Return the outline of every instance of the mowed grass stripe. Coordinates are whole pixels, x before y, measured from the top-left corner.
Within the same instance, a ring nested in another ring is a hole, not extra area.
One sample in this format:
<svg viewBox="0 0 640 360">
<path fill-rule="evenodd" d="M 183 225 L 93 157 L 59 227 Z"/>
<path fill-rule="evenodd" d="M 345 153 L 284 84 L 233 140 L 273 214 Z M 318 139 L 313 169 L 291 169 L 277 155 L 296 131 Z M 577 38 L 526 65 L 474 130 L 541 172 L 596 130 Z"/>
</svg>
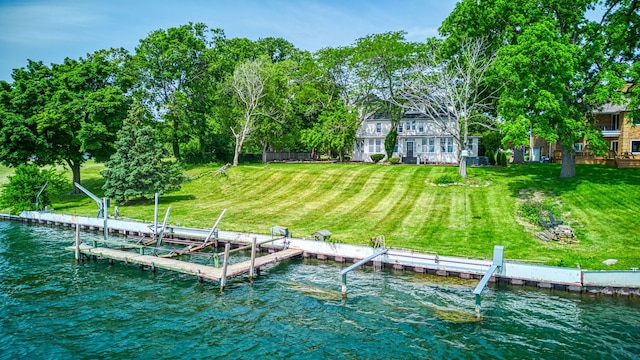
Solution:
<svg viewBox="0 0 640 360">
<path fill-rule="evenodd" d="M 412 241 L 419 235 L 412 230 L 416 224 L 409 225 L 408 221 L 417 221 L 414 219 L 410 219 L 408 214 L 415 213 L 416 209 L 416 204 L 424 188 L 423 184 L 425 179 L 425 168 L 412 166 L 408 169 L 403 169 L 402 177 L 397 180 L 386 201 L 377 206 L 378 211 L 382 212 L 385 216 L 378 229 L 380 233 L 385 235 L 388 244 L 397 244 L 403 248 L 405 243 Z"/>
<path fill-rule="evenodd" d="M 289 226 L 294 236 L 307 237 L 314 231 L 326 229 L 334 233 L 334 240 L 346 243 L 367 244 L 370 236 L 385 235 L 388 245 L 447 255 L 490 258 L 494 244 L 504 245 L 506 258 L 543 260 L 548 265 L 576 266 L 577 262 L 584 268 L 613 270 L 640 267 L 640 233 L 637 226 L 640 209 L 640 169 L 614 169 L 595 166 L 578 166 L 576 179 L 558 179 L 560 166 L 556 164 L 530 164 L 522 166 L 469 168 L 468 186 L 430 186 L 439 175 L 458 172 L 456 167 L 329 164 L 282 164 L 265 166 L 257 164 L 230 168 L 226 177 L 208 175 L 183 185 L 182 190 L 160 196 L 161 216 L 168 206 L 172 207 L 169 224 L 209 228 L 224 208 L 228 210 L 219 227 L 226 230 L 268 234 L 272 225 Z M 516 200 L 521 189 L 532 189 L 544 194 L 544 201 L 557 206 L 563 220 L 573 226 L 581 243 L 569 244 L 542 241 L 516 221 Z M 92 216 L 96 214 L 95 204 L 83 195 L 67 195 L 53 206 L 65 213 Z M 148 221 L 153 217 L 153 200 L 137 201 L 119 205 L 121 216 Z M 97 195 L 102 194 L 101 164 L 83 165 L 83 184 Z M 188 172 L 192 176 L 218 169 L 217 165 L 193 166 Z M 619 259 L 616 265 L 607 268 L 601 263 L 608 258 Z"/>
<path fill-rule="evenodd" d="M 309 219 L 327 211 L 331 211 L 337 206 L 345 202 L 348 202 L 355 193 L 354 189 L 361 188 L 364 183 L 361 178 L 369 171 L 366 167 L 361 166 L 355 167 L 347 165 L 347 167 L 340 169 L 343 171 L 334 173 L 329 182 L 323 186 L 322 184 L 315 184 L 308 189 L 309 194 L 306 198 L 302 199 L 303 203 L 299 212 L 296 212 L 295 216 L 291 220 L 297 223 L 301 222 L 304 223 Z"/>
</svg>

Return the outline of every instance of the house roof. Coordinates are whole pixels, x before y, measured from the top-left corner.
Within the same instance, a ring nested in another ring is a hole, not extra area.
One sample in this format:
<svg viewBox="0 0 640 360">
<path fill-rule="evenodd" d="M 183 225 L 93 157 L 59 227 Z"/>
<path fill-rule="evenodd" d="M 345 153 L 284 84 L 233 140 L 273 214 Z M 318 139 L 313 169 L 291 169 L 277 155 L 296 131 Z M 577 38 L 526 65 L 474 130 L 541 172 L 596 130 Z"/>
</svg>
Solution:
<svg viewBox="0 0 640 360">
<path fill-rule="evenodd" d="M 593 111 L 594 114 L 613 114 L 622 112 L 628 110 L 626 106 L 625 105 L 615 104 L 605 104 L 600 108 L 596 110 Z"/>
</svg>

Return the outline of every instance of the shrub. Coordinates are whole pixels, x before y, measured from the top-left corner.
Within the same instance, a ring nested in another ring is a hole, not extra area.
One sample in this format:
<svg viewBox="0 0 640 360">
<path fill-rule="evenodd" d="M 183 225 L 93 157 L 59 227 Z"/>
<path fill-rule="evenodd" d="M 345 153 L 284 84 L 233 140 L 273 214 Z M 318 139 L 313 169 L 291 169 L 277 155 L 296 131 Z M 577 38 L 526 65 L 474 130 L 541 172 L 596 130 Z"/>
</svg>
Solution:
<svg viewBox="0 0 640 360">
<path fill-rule="evenodd" d="M 435 178 L 434 183 L 438 185 L 448 184 L 452 184 L 457 183 L 462 181 L 462 178 L 457 174 L 443 174 Z"/>
<path fill-rule="evenodd" d="M 397 131 L 395 127 L 393 127 L 387 135 L 384 142 L 386 155 L 387 155 L 387 159 L 392 157 L 393 150 L 395 147 L 397 140 L 397 135 L 398 135 Z"/>
<path fill-rule="evenodd" d="M 9 183 L 3 185 L 2 195 L 0 198 L 0 208 L 11 208 L 11 212 L 15 214 L 19 213 L 24 210 L 42 209 L 52 204 L 52 200 L 63 192 L 69 185 L 65 178 L 65 174 L 52 169 L 48 170 L 40 170 L 36 165 L 20 165 L 15 170 L 15 175 L 9 177 Z M 38 204 L 36 204 L 36 197 L 43 186 L 48 181 L 48 185 L 38 198 Z"/>
<path fill-rule="evenodd" d="M 495 153 L 491 150 L 487 150 L 485 154 L 485 155 L 488 159 L 489 166 L 490 165 L 494 165 L 496 164 L 496 160 Z"/>
<path fill-rule="evenodd" d="M 507 161 L 507 156 L 505 152 L 500 152 L 498 155 L 498 161 L 497 161 L 499 166 L 507 166 L 508 160 Z"/>
<path fill-rule="evenodd" d="M 388 160 L 390 164 L 394 164 L 394 165 L 399 163 L 400 162 L 400 158 L 394 157 L 390 158 Z"/>
<path fill-rule="evenodd" d="M 520 204 L 517 209 L 517 214 L 528 222 L 532 224 L 538 224 L 539 220 L 538 218 L 538 214 L 541 210 L 542 204 L 536 202 L 528 201 Z"/>
<path fill-rule="evenodd" d="M 375 163 L 377 163 L 382 160 L 385 156 L 385 154 L 373 154 L 369 157 L 371 157 L 371 160 Z"/>
</svg>

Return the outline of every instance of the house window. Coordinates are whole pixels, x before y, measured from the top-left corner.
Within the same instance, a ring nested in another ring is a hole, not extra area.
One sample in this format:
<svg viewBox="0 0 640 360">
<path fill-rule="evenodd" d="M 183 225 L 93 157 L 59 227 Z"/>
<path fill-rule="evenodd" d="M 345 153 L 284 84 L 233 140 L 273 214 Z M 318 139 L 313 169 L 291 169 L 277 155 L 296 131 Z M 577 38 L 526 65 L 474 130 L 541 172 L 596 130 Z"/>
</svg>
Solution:
<svg viewBox="0 0 640 360">
<path fill-rule="evenodd" d="M 410 121 L 406 121 L 406 130 L 409 131 L 411 130 L 411 123 Z"/>
<path fill-rule="evenodd" d="M 581 143 L 575 143 L 574 146 L 575 151 L 582 151 L 583 149 L 583 144 Z"/>
<path fill-rule="evenodd" d="M 376 133 L 381 133 L 381 123 L 379 122 L 377 123 L 376 124 Z"/>
<path fill-rule="evenodd" d="M 418 124 L 418 131 L 420 132 L 424 132 L 424 122 L 422 121 L 421 120 Z"/>
<path fill-rule="evenodd" d="M 375 151 L 376 153 L 380 153 L 381 151 L 381 139 L 375 139 Z"/>
<path fill-rule="evenodd" d="M 610 150 L 615 152 L 617 154 L 619 146 L 619 142 L 616 140 L 612 141 L 611 140 L 610 149 Z"/>
<path fill-rule="evenodd" d="M 373 153 L 374 151 L 374 139 L 369 139 L 368 153 Z"/>
<path fill-rule="evenodd" d="M 634 153 L 640 153 L 640 140 L 632 140 L 631 143 L 631 152 Z"/>
<path fill-rule="evenodd" d="M 451 138 L 441 138 L 440 141 L 441 152 L 444 153 L 452 153 L 453 151 L 453 139 Z"/>
<path fill-rule="evenodd" d="M 411 130 L 414 130 L 415 132 L 416 128 L 416 121 L 414 120 L 411 125 L 412 125 Z"/>
<path fill-rule="evenodd" d="M 398 128 L 398 132 L 401 133 L 403 132 L 403 123 L 401 122 L 399 122 Z"/>
<path fill-rule="evenodd" d="M 618 114 L 612 114 L 611 117 L 611 129 L 614 130 L 619 130 L 620 115 Z"/>
<path fill-rule="evenodd" d="M 429 138 L 428 141 L 428 147 L 427 152 L 430 153 L 435 153 L 435 139 L 433 138 Z"/>
</svg>

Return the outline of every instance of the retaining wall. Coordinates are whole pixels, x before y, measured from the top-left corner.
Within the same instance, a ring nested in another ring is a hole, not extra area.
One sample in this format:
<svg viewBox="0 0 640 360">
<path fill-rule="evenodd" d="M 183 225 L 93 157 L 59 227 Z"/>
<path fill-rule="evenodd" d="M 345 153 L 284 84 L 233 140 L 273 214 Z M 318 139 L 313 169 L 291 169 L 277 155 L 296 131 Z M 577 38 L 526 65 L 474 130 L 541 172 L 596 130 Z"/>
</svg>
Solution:
<svg viewBox="0 0 640 360">
<path fill-rule="evenodd" d="M 542 288 L 557 289 L 579 292 L 640 296 L 640 271 L 591 271 L 578 269 L 525 264 L 505 261 L 497 274 L 492 278 L 492 282 L 505 281 L 513 285 L 530 285 Z M 382 266 L 399 270 L 410 270 L 422 273 L 429 273 L 444 276 L 458 276 L 462 278 L 480 278 L 492 266 L 492 261 L 426 254 L 403 249 L 390 249 L 387 253 L 376 258 L 373 262 L 379 262 Z M 291 248 L 303 249 L 305 257 L 315 257 L 321 260 L 332 260 L 343 263 L 354 262 L 372 255 L 377 250 L 371 247 L 318 241 L 301 238 L 289 238 L 275 241 L 273 245 L 285 245 L 285 240 Z M 34 211 L 24 211 L 20 216 L 0 215 L 0 219 L 43 224 L 66 227 L 74 227 L 78 223 L 83 230 L 103 231 L 104 222 L 102 218 Z M 152 236 L 153 224 L 127 220 L 108 219 L 107 224 L 108 232 L 131 236 Z M 192 240 L 205 239 L 210 230 L 167 225 L 164 236 L 168 240 Z M 274 238 L 270 235 L 245 233 L 230 231 L 218 230 L 218 240 L 239 243 L 250 243 L 254 236 L 259 241 Z"/>
</svg>

